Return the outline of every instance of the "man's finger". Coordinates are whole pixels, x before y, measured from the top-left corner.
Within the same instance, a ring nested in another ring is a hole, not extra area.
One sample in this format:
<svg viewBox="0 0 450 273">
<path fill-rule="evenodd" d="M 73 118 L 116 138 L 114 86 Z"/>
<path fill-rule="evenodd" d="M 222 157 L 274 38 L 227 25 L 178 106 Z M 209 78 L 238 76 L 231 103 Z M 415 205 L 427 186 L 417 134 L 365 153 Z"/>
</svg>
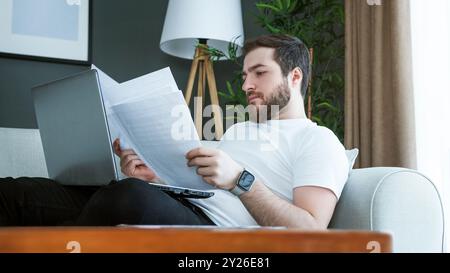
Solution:
<svg viewBox="0 0 450 273">
<path fill-rule="evenodd" d="M 122 169 L 123 171 L 128 173 L 132 175 L 133 174 L 135 169 L 136 169 L 136 166 L 140 165 L 140 160 L 138 159 L 133 159 L 129 161 L 122 167 Z"/>
<path fill-rule="evenodd" d="M 193 149 L 186 154 L 186 158 L 190 160 L 191 159 L 198 156 L 212 156 L 216 154 L 217 152 L 217 150 L 215 149 L 202 147 L 198 147 L 198 148 Z"/>
<path fill-rule="evenodd" d="M 113 146 L 115 154 L 120 157 L 121 155 L 120 140 L 119 138 L 116 138 L 113 143 Z"/>
<path fill-rule="evenodd" d="M 202 179 L 209 184 L 214 185 L 212 186 L 216 186 L 214 184 L 214 177 L 212 176 L 203 176 Z"/>
<path fill-rule="evenodd" d="M 188 166 L 211 166 L 215 165 L 214 159 L 213 157 L 209 157 L 199 156 L 187 161 Z"/>
<path fill-rule="evenodd" d="M 197 174 L 203 176 L 212 176 L 216 175 L 215 168 L 211 167 L 199 167 L 197 170 Z"/>
<path fill-rule="evenodd" d="M 128 165 L 129 162 L 133 160 L 140 160 L 140 159 L 137 155 L 133 154 L 129 154 L 127 155 L 122 157 L 121 162 L 120 161 L 121 166 L 125 166 Z"/>
<path fill-rule="evenodd" d="M 121 158 L 123 158 L 128 155 L 136 155 L 135 151 L 131 149 L 124 149 L 126 150 L 121 150 Z"/>
</svg>

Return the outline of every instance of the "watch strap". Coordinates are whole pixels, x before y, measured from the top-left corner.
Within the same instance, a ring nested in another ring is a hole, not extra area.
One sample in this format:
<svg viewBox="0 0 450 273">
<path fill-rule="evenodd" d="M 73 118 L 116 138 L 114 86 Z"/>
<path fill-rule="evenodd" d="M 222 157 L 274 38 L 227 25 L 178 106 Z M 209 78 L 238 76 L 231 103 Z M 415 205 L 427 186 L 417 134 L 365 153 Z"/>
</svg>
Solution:
<svg viewBox="0 0 450 273">
<path fill-rule="evenodd" d="M 239 196 L 248 191 L 240 186 L 239 184 L 241 180 L 244 173 L 250 173 L 245 169 L 244 169 L 239 176 L 236 181 L 236 184 L 234 188 L 230 190 L 230 192 L 239 197 Z"/>
<path fill-rule="evenodd" d="M 234 188 L 230 190 L 230 192 L 237 196 L 239 196 L 246 192 L 247 191 L 245 191 L 242 189 L 236 184 Z"/>
</svg>

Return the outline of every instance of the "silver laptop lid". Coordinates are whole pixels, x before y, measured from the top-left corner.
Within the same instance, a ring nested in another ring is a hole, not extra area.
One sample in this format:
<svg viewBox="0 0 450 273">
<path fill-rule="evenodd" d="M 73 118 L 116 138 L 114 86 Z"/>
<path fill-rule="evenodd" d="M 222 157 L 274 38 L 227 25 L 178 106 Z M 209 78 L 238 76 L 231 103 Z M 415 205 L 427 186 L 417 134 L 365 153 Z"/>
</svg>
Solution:
<svg viewBox="0 0 450 273">
<path fill-rule="evenodd" d="M 72 76 L 32 88 L 36 117 L 42 141 L 49 177 L 65 185 L 104 185 L 119 177 L 116 167 L 102 96 L 96 70 L 90 70 Z"/>
</svg>

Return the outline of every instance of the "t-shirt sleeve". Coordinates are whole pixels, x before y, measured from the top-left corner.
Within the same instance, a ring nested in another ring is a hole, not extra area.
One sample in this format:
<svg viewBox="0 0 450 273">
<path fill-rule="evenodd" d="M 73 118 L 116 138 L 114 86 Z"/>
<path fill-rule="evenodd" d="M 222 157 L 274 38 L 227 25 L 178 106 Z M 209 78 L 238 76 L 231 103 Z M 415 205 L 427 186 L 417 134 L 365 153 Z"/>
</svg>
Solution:
<svg viewBox="0 0 450 273">
<path fill-rule="evenodd" d="M 348 161 L 345 153 L 345 149 L 333 132 L 327 128 L 318 126 L 310 135 L 306 136 L 303 142 L 292 150 L 295 151 L 293 163 L 293 188 L 304 186 L 316 186 L 329 189 L 339 198 L 348 177 Z"/>
</svg>

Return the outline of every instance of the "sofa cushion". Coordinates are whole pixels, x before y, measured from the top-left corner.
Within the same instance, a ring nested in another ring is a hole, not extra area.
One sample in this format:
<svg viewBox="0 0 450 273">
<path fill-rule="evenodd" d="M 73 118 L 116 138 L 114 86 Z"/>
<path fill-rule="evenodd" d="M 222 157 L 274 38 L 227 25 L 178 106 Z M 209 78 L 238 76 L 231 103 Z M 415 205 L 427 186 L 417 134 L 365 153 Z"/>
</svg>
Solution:
<svg viewBox="0 0 450 273">
<path fill-rule="evenodd" d="M 357 157 L 359 153 L 359 149 L 355 148 L 350 150 L 345 150 L 349 165 L 349 173 L 352 170 L 355 163 Z"/>
<path fill-rule="evenodd" d="M 44 156 L 39 130 L 34 129 L 0 128 L 0 142 L 2 146 L 0 157 L 0 177 L 5 177 L 9 176 L 14 177 L 24 176 L 35 177 L 48 177 L 47 169 Z"/>
</svg>

